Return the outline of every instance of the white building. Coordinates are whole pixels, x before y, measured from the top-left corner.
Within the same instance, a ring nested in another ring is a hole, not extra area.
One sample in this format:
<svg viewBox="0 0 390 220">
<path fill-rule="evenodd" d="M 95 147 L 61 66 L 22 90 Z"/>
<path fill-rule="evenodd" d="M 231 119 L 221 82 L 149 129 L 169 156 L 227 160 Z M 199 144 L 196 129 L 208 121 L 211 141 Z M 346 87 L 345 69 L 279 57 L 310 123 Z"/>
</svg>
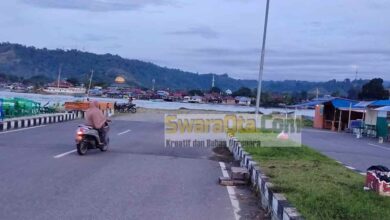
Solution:
<svg viewBox="0 0 390 220">
<path fill-rule="evenodd" d="M 200 96 L 191 96 L 190 101 L 189 99 L 189 103 L 202 103 L 202 97 Z"/>
</svg>

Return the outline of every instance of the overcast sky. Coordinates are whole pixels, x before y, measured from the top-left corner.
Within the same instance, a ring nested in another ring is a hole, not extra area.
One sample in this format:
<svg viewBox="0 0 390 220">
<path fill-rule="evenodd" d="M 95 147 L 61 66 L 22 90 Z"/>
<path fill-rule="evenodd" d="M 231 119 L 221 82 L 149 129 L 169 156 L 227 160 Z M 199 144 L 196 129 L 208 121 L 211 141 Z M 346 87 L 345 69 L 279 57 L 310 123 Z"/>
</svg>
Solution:
<svg viewBox="0 0 390 220">
<path fill-rule="evenodd" d="M 145 60 L 164 66 L 202 73 L 226 73 L 235 78 L 256 79 L 259 67 L 260 46 L 264 21 L 265 0 L 60 0 L 0 0 L 0 41 L 25 44 L 31 46 L 51 48 L 77 49 L 91 52 L 117 54 L 125 58 Z M 271 0 L 264 78 L 270 80 L 295 79 L 319 81 L 333 79 L 355 78 L 355 67 L 359 69 L 359 78 L 381 77 L 390 81 L 390 1 L 383 0 Z"/>
</svg>

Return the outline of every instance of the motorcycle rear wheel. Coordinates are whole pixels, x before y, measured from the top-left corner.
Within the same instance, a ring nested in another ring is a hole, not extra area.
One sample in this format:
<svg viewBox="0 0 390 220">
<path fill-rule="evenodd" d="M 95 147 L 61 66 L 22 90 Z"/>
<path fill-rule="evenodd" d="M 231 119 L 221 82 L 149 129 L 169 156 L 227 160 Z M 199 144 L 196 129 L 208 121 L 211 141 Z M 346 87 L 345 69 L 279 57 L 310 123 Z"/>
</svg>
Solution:
<svg viewBox="0 0 390 220">
<path fill-rule="evenodd" d="M 78 144 L 77 145 L 77 151 L 80 156 L 81 154 L 81 156 L 86 154 L 88 150 L 88 144 L 86 142 L 82 141 Z"/>
</svg>

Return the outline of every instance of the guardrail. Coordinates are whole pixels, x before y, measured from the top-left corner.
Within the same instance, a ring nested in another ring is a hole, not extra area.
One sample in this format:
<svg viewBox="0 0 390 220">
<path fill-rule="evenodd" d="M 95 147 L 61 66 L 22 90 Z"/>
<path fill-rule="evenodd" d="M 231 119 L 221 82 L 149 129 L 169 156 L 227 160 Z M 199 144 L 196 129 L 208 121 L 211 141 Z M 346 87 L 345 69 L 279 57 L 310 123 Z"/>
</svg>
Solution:
<svg viewBox="0 0 390 220">
<path fill-rule="evenodd" d="M 6 119 L 2 121 L 0 121 L 0 132 L 10 130 L 30 127 L 42 125 L 47 124 L 62 122 L 72 120 L 79 118 L 81 118 L 82 115 L 76 112 L 68 112 L 66 113 L 60 113 L 50 114 L 40 115 L 25 117 Z"/>
</svg>

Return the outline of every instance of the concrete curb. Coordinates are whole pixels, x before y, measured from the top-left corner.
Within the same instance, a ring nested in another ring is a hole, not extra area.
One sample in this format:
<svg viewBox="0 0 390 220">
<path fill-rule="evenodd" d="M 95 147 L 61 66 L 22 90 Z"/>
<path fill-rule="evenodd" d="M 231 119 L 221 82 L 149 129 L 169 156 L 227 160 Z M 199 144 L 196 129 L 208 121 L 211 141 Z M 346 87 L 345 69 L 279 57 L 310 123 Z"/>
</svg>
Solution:
<svg viewBox="0 0 390 220">
<path fill-rule="evenodd" d="M 269 210 L 270 215 L 272 220 L 300 220 L 304 219 L 298 212 L 295 208 L 290 205 L 284 195 L 279 193 L 274 193 L 272 184 L 267 176 L 265 176 L 257 162 L 255 162 L 250 154 L 244 151 L 240 143 L 237 138 L 231 135 L 227 135 L 227 145 L 229 149 L 233 154 L 235 160 L 239 160 L 242 167 L 246 167 L 249 171 L 251 184 L 254 190 L 260 194 L 261 202 L 264 209 Z"/>
<path fill-rule="evenodd" d="M 24 117 L 8 119 L 5 120 L 0 122 L 0 132 L 5 131 L 31 127 L 35 126 L 39 126 L 41 125 L 62 122 L 76 119 L 82 117 L 82 114 L 81 114 L 77 112 L 66 112 L 68 113 L 63 113 L 49 114 L 32 116 L 28 117 Z"/>
</svg>

